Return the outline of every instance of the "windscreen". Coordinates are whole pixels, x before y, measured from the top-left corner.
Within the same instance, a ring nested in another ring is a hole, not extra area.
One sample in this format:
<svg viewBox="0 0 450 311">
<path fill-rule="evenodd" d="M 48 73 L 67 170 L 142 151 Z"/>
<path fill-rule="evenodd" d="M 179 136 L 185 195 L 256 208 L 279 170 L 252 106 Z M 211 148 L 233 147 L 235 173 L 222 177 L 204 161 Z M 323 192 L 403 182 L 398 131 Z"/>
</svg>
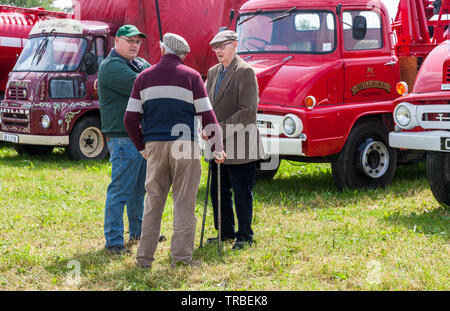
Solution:
<svg viewBox="0 0 450 311">
<path fill-rule="evenodd" d="M 268 52 L 311 53 L 327 54 L 335 50 L 336 40 L 336 26 L 335 17 L 332 12 L 324 11 L 294 11 L 288 12 L 269 12 L 244 14 L 240 16 L 237 25 L 237 30 L 239 37 L 238 53 Z"/>
<path fill-rule="evenodd" d="M 76 37 L 50 36 L 34 37 L 28 41 L 19 58 L 13 70 L 14 71 L 38 71 L 42 72 L 63 71 L 75 71 L 78 67 L 87 47 L 87 43 L 85 39 Z"/>
</svg>

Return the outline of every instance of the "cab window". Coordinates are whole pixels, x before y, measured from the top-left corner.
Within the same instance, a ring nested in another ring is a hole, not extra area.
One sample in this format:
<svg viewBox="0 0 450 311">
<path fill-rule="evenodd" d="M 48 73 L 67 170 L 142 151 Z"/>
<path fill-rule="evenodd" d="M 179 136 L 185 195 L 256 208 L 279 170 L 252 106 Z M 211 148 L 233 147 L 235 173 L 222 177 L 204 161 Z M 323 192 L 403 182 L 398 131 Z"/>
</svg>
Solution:
<svg viewBox="0 0 450 311">
<path fill-rule="evenodd" d="M 372 11 L 359 11 L 354 10 L 350 11 L 345 11 L 343 14 L 343 19 L 344 23 L 342 23 L 343 27 L 344 41 L 344 48 L 349 51 L 366 50 L 370 50 L 379 49 L 383 47 L 382 33 L 382 27 L 380 15 L 376 12 Z M 362 16 L 366 19 L 367 23 L 367 31 L 364 38 L 358 40 L 353 37 L 353 21 L 356 16 Z"/>
</svg>

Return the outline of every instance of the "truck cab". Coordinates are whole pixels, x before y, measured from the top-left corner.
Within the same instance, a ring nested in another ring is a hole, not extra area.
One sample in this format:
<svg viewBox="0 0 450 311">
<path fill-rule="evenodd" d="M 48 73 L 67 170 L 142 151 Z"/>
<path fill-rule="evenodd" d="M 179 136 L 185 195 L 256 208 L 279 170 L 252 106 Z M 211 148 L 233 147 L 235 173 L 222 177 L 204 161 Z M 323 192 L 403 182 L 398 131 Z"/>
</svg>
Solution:
<svg viewBox="0 0 450 311">
<path fill-rule="evenodd" d="M 434 49 L 429 55 L 423 64 L 419 72 L 412 91 L 409 95 L 406 88 L 404 89 L 405 94 L 393 102 L 394 110 L 393 115 L 396 126 L 394 131 L 389 134 L 389 141 L 391 146 L 397 148 L 427 151 L 427 175 L 431 190 L 435 197 L 443 206 L 450 207 L 450 41 L 447 40 Z"/>
<path fill-rule="evenodd" d="M 273 163 L 259 173 L 273 176 L 277 169 L 276 158 L 302 162 L 331 162 L 334 179 L 338 188 L 373 188 L 386 185 L 392 180 L 396 164 L 396 152 L 388 145 L 388 132 L 393 129 L 392 112 L 392 101 L 398 97 L 395 86 L 400 80 L 399 62 L 394 50 L 393 35 L 387 11 L 381 1 L 356 0 L 350 1 L 325 0 L 319 1 L 284 0 L 280 1 L 252 0 L 242 6 L 237 22 L 237 30 L 239 37 L 238 54 L 254 68 L 258 79 L 260 95 L 258 110 L 258 125 L 264 145 L 265 153 L 271 156 L 267 163 Z"/>
<path fill-rule="evenodd" d="M 29 34 L 29 38 L 9 78 L 4 99 L 0 106 L 0 140 L 14 143 L 19 153 L 37 154 L 50 152 L 54 146 L 66 147 L 68 154 L 75 159 L 104 159 L 108 153 L 105 138 L 101 131 L 98 97 L 95 87 L 98 65 L 106 56 L 111 47 L 110 28 L 106 23 L 65 19 L 44 21 L 35 25 Z"/>
</svg>

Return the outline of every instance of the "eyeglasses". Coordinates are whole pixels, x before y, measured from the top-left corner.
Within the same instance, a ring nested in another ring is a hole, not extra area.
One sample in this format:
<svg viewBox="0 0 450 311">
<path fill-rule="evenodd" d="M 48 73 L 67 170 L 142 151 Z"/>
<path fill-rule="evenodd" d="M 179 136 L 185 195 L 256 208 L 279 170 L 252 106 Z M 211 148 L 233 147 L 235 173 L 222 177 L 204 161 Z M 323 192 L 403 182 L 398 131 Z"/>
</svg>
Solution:
<svg viewBox="0 0 450 311">
<path fill-rule="evenodd" d="M 139 40 L 126 39 L 122 37 L 119 37 L 124 40 L 130 45 L 136 44 L 135 45 L 139 46 L 143 43 L 141 42 L 143 41 Z"/>
<path fill-rule="evenodd" d="M 225 49 L 227 45 L 234 43 L 236 41 L 231 41 L 229 42 L 221 44 L 218 44 L 211 47 L 213 51 L 221 50 L 219 51 L 221 51 Z"/>
</svg>

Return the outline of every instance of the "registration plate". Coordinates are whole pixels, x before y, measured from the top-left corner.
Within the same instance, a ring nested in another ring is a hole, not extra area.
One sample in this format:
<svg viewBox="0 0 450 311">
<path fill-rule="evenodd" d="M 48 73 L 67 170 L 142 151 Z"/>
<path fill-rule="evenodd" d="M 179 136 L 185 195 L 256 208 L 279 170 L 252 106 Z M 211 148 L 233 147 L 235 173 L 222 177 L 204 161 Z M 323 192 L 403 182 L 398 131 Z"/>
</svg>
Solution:
<svg viewBox="0 0 450 311">
<path fill-rule="evenodd" d="M 4 141 L 15 143 L 18 143 L 19 139 L 18 140 L 18 135 L 7 134 L 3 133 L 2 138 L 3 142 Z"/>
<path fill-rule="evenodd" d="M 441 150 L 446 151 L 450 151 L 450 137 L 441 137 Z"/>
</svg>

